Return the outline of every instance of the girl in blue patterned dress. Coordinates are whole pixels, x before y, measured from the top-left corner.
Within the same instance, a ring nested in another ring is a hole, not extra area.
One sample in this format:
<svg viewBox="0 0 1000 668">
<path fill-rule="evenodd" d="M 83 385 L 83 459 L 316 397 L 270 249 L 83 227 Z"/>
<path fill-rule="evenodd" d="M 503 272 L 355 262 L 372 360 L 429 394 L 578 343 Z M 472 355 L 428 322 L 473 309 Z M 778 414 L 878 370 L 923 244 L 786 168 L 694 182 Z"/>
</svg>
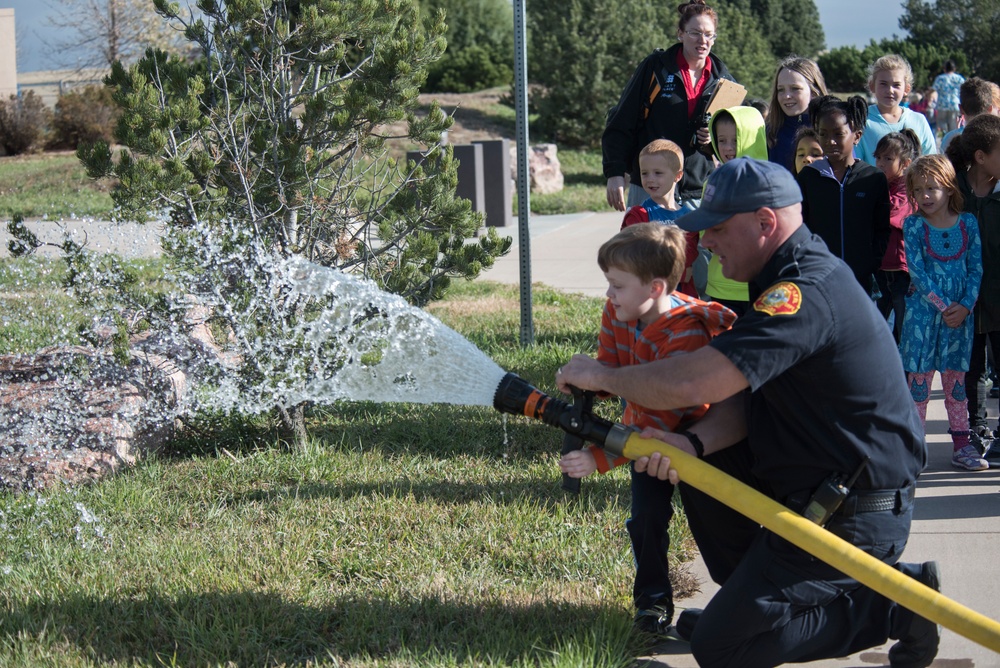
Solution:
<svg viewBox="0 0 1000 668">
<path fill-rule="evenodd" d="M 907 297 L 900 347 L 910 389 L 922 421 L 925 421 L 931 382 L 935 370 L 941 373 L 945 402 L 954 449 L 952 465 L 967 470 L 984 470 L 990 467 L 976 447 L 970 443 L 965 381 L 971 353 L 973 322 L 970 313 L 978 296 L 982 271 L 982 251 L 977 221 L 974 215 L 963 212 L 963 198 L 957 184 L 956 174 L 949 160 L 941 155 L 921 156 L 911 164 L 906 175 L 907 194 L 917 209 L 917 213 L 906 218 L 903 224 L 904 246 L 911 283 Z"/>
</svg>

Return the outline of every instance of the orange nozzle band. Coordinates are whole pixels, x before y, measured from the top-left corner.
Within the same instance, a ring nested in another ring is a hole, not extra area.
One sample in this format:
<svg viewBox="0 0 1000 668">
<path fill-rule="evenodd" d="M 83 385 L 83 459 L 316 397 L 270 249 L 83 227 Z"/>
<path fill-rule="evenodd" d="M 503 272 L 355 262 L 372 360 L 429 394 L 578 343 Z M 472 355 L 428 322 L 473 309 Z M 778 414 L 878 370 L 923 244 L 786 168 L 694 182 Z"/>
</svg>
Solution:
<svg viewBox="0 0 1000 668">
<path fill-rule="evenodd" d="M 543 411 L 544 404 L 547 396 L 537 390 L 533 390 L 525 402 L 524 407 L 524 415 L 528 417 L 537 418 Z M 542 406 L 538 407 L 541 402 Z"/>
</svg>

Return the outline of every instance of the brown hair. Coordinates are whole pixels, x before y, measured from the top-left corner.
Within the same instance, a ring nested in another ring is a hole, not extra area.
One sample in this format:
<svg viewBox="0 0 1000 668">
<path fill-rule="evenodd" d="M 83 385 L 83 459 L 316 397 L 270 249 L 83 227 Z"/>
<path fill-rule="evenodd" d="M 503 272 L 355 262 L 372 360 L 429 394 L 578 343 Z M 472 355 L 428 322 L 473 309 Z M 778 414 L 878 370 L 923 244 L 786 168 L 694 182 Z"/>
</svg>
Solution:
<svg viewBox="0 0 1000 668">
<path fill-rule="evenodd" d="M 678 30 L 682 32 L 686 29 L 687 23 L 692 19 L 704 14 L 712 19 L 714 25 L 718 26 L 718 17 L 716 11 L 706 4 L 704 0 L 692 0 L 684 4 L 678 5 L 677 10 L 679 14 Z"/>
<path fill-rule="evenodd" d="M 639 153 L 639 157 L 647 155 L 662 155 L 666 158 L 671 169 L 678 172 L 683 171 L 684 161 L 684 155 L 682 150 L 675 142 L 665 139 L 656 139 L 645 146 Z"/>
<path fill-rule="evenodd" d="M 990 111 L 994 103 L 995 92 L 993 83 L 977 77 L 971 77 L 960 85 L 960 104 L 968 122 L 973 117 Z"/>
<path fill-rule="evenodd" d="M 613 268 L 635 275 L 644 283 L 648 283 L 657 278 L 665 280 L 669 291 L 674 292 L 683 274 L 685 266 L 686 241 L 684 232 L 674 225 L 665 225 L 658 223 L 640 223 L 626 227 L 602 245 L 598 252 L 598 263 L 602 271 L 606 272 Z"/>
<path fill-rule="evenodd" d="M 913 195 L 916 178 L 932 179 L 949 192 L 948 208 L 951 213 L 958 214 L 962 212 L 964 204 L 964 198 L 958 187 L 956 172 L 951 162 L 944 156 L 940 154 L 931 154 L 918 157 L 906 171 L 906 189 L 909 202 L 916 210 L 918 207 Z"/>
<path fill-rule="evenodd" d="M 982 151 L 988 153 L 1000 146 L 1000 117 L 989 114 L 982 114 L 972 119 L 961 133 L 953 136 L 946 149 L 946 155 L 951 161 L 956 171 L 961 172 L 968 170 L 975 160 L 975 151 Z"/>
<path fill-rule="evenodd" d="M 920 139 L 912 129 L 906 128 L 899 132 L 891 132 L 880 138 L 873 153 L 874 157 L 898 158 L 905 162 L 911 162 L 919 156 L 921 151 Z"/>
<path fill-rule="evenodd" d="M 768 114 L 766 122 L 766 129 L 767 145 L 773 148 L 777 140 L 778 134 L 785 120 L 785 112 L 773 113 L 775 109 L 780 111 L 781 107 L 778 102 L 777 79 L 783 69 L 798 73 L 806 79 L 810 92 L 810 99 L 824 96 L 828 93 L 824 78 L 818 64 L 811 59 L 791 55 L 782 60 L 775 71 L 769 108 L 773 112 Z"/>
</svg>

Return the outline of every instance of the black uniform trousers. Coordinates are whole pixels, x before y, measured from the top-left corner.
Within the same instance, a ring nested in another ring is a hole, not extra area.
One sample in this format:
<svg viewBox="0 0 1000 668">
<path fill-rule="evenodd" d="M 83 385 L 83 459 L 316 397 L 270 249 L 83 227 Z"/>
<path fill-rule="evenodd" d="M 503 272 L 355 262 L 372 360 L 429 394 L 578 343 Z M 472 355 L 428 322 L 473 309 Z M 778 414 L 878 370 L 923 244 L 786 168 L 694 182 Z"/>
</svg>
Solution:
<svg viewBox="0 0 1000 668">
<path fill-rule="evenodd" d="M 987 346 L 990 346 L 994 364 L 1000 364 L 1000 330 L 986 333 L 974 333 L 969 369 L 965 378 L 970 426 L 973 431 L 978 431 L 987 427 L 987 407 L 988 393 L 986 389 L 987 369 Z"/>
<path fill-rule="evenodd" d="M 845 656 L 901 636 L 913 621 L 913 613 L 866 587 L 711 498 L 682 484 L 682 496 L 688 521 L 713 580 L 722 585 L 698 619 L 691 638 L 691 651 L 702 668 L 726 667 L 753 668 Z M 912 501 L 890 511 L 859 513 L 851 517 L 834 516 L 827 527 L 834 533 L 886 563 L 895 565 L 906 545 L 912 513 Z M 748 475 L 753 458 L 745 442 L 706 457 L 706 461 L 763 492 L 765 487 Z M 897 564 L 897 568 L 912 577 L 919 573 L 919 565 Z"/>
</svg>

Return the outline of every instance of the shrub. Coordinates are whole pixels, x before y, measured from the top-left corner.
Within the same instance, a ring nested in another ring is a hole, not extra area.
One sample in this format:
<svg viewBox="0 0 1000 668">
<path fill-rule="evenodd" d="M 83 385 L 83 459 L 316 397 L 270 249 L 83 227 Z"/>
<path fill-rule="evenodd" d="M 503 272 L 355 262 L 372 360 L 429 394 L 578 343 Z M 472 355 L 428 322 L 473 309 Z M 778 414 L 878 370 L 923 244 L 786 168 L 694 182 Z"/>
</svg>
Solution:
<svg viewBox="0 0 1000 668">
<path fill-rule="evenodd" d="M 212 54 L 209 66 L 152 49 L 132 68 L 116 62 L 107 80 L 123 116 L 114 128 L 119 151 L 100 141 L 77 150 L 92 177 L 115 177 L 113 195 L 118 219 L 144 223 L 153 211 L 165 220 L 161 246 L 178 268 L 176 302 L 151 303 L 133 297 L 134 280 L 127 272 L 95 271 L 83 250 L 69 249 L 73 290 L 88 301 L 96 291 L 108 313 L 135 323 L 142 317 L 156 331 L 176 331 L 175 312 L 204 304 L 220 331 L 232 332 L 233 348 L 244 362 L 234 371 L 217 370 L 250 412 L 273 411 L 301 447 L 307 444 L 304 394 L 290 389 L 314 371 L 298 342 L 288 343 L 288 329 L 318 314 L 308 296 L 274 283 L 289 275 L 278 267 L 317 265 L 338 273 L 360 275 L 417 305 L 441 298 L 454 277 L 473 278 L 510 249 L 510 239 L 501 239 L 493 228 L 471 243 L 483 223 L 467 199 L 456 197 L 457 167 L 451 148 L 437 144 L 452 121 L 435 105 L 418 118 L 418 93 L 428 67 L 445 50 L 442 21 L 425 28 L 413 0 L 354 3 L 337 0 L 302 0 L 298 3 L 201 3 L 203 17 L 186 19 L 175 2 L 156 5 L 200 51 Z M 427 148 L 421 165 L 397 161 L 390 153 L 384 125 L 403 122 L 395 138 Z M 349 337 L 331 334 L 312 338 L 325 347 L 321 355 L 336 367 L 349 357 L 338 349 Z M 377 308 L 355 321 L 353 327 L 381 326 Z M 362 362 L 377 362 L 377 351 Z M 271 305 L 256 309 L 263 298 Z"/>
<path fill-rule="evenodd" d="M 866 90 L 867 68 L 869 64 L 866 60 L 863 53 L 853 46 L 844 46 L 833 49 L 817 58 L 817 62 L 822 72 L 826 83 L 829 90 L 843 92 Z"/>
<path fill-rule="evenodd" d="M 862 49 L 852 46 L 839 47 L 819 56 L 817 60 L 829 89 L 842 92 L 867 90 L 868 67 L 880 56 L 891 53 L 899 54 L 909 62 L 914 74 L 914 90 L 920 90 L 930 85 L 936 75 L 940 73 L 941 63 L 952 55 L 947 50 L 934 45 L 918 44 L 912 40 L 884 39 L 878 42 L 871 40 L 869 44 Z M 966 71 L 967 59 L 960 54 L 955 59 L 959 71 Z"/>
<path fill-rule="evenodd" d="M 114 102 L 110 89 L 100 85 L 91 85 L 68 92 L 59 98 L 55 106 L 55 113 L 52 123 L 52 135 L 50 146 L 54 148 L 75 149 L 82 144 L 93 143 L 99 140 L 109 143 L 113 142 L 114 129 L 119 113 L 118 107 Z"/>
<path fill-rule="evenodd" d="M 428 73 L 428 81 L 424 89 L 430 92 L 454 92 L 458 93 L 471 92 L 510 84 L 512 80 L 512 67 L 507 62 L 497 62 L 485 47 L 473 46 L 452 54 L 448 51 L 442 58 Z"/>
<path fill-rule="evenodd" d="M 641 0 L 582 0 L 568 4 L 540 2 L 528 4 L 528 79 L 539 87 L 532 88 L 531 104 L 539 119 L 532 129 L 542 139 L 570 147 L 591 147 L 599 144 L 608 111 L 616 102 L 637 65 L 655 48 L 667 46 L 675 41 L 671 36 L 674 24 L 663 21 L 663 9 Z"/>
<path fill-rule="evenodd" d="M 5 101 L 0 101 L 0 145 L 9 156 L 38 151 L 45 145 L 45 138 L 51 118 L 51 112 L 33 91 L 29 91 L 22 96 L 12 95 Z"/>
<path fill-rule="evenodd" d="M 439 61 L 429 66 L 423 91 L 434 92 L 468 92 L 510 84 L 513 77 L 513 10 L 509 0 L 419 0 L 420 10 L 425 21 L 432 22 L 442 12 L 447 26 L 445 34 L 447 49 Z"/>
</svg>

